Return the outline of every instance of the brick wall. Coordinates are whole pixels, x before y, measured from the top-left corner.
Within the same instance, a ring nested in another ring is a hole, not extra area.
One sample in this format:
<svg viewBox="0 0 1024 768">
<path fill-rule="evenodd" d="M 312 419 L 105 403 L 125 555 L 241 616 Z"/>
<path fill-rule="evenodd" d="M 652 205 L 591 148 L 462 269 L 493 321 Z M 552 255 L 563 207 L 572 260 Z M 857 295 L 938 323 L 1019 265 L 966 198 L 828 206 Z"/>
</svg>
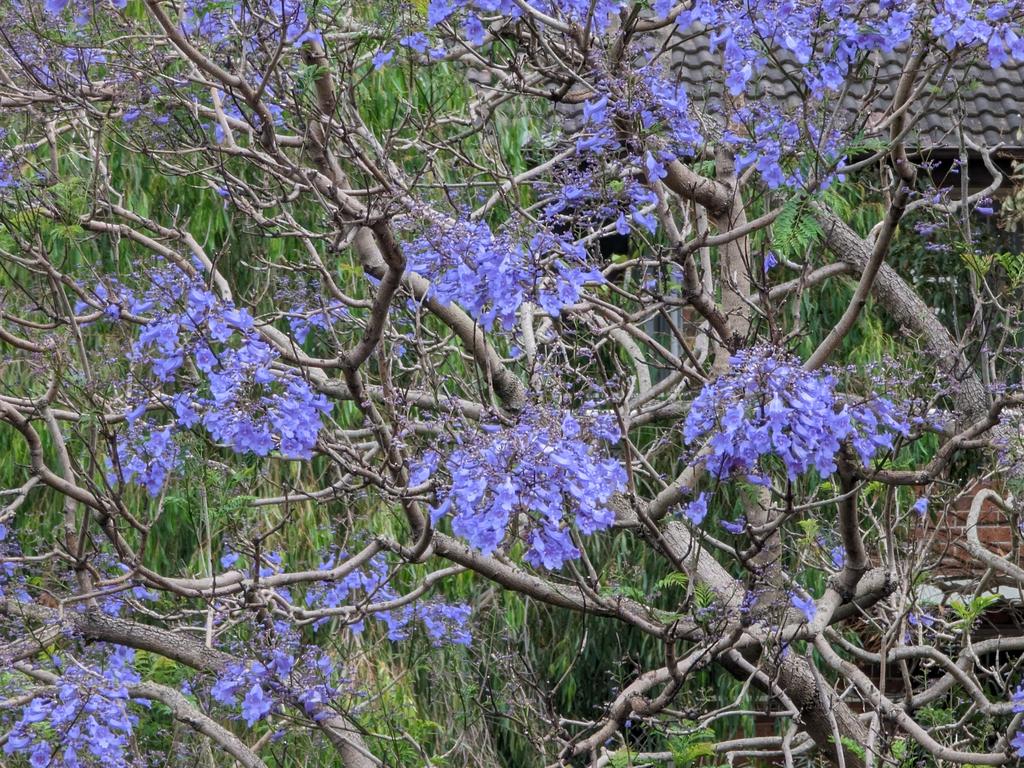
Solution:
<svg viewBox="0 0 1024 768">
<path fill-rule="evenodd" d="M 931 551 L 938 559 L 936 575 L 947 577 L 969 578 L 981 576 L 986 569 L 966 549 L 967 537 L 966 524 L 973 498 L 980 489 L 992 486 L 979 484 L 972 487 L 955 501 L 951 508 L 923 522 L 919 529 L 919 536 L 925 537 L 931 541 Z M 983 504 L 978 523 L 978 538 L 984 546 L 999 556 L 1013 555 L 1012 561 L 1024 566 L 1019 538 L 1014 536 L 1010 517 L 988 500 Z"/>
</svg>

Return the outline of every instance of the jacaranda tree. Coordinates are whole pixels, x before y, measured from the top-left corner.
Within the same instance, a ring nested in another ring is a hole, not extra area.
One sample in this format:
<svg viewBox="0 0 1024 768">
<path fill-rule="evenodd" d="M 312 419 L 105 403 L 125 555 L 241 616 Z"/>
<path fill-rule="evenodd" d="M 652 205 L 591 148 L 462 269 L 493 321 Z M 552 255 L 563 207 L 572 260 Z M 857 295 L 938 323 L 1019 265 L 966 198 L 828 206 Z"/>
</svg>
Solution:
<svg viewBox="0 0 1024 768">
<path fill-rule="evenodd" d="M 1024 275 L 1017 254 L 989 243 L 1016 211 L 1013 174 L 972 127 L 966 97 L 988 71 L 1024 61 L 1022 0 L 413 0 L 0 0 L 0 742 L 4 766 L 48 766 L 709 765 L 1013 765 L 1024 752 L 1024 631 L 979 638 L 974 630 L 999 593 L 1024 582 L 1020 562 L 977 534 L 982 516 L 1016 526 L 1022 456 L 1021 316 Z M 981 567 L 955 585 L 945 584 L 933 541 L 943 534 Z M 941 127 L 951 154 L 930 153 L 924 124 Z"/>
</svg>

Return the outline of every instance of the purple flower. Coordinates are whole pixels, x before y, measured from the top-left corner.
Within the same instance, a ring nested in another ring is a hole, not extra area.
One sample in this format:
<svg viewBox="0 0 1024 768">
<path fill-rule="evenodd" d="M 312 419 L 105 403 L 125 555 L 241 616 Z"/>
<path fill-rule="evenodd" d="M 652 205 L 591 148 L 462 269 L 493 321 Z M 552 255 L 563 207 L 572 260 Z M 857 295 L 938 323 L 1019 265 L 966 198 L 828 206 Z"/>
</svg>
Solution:
<svg viewBox="0 0 1024 768">
<path fill-rule="evenodd" d="M 805 618 L 808 623 L 813 622 L 817 611 L 816 603 L 812 597 L 803 598 L 794 592 L 790 597 L 792 605 L 803 613 Z"/>
<path fill-rule="evenodd" d="M 608 98 L 606 94 L 597 99 L 584 102 L 583 107 L 583 119 L 585 123 L 599 124 L 605 121 Z"/>
<path fill-rule="evenodd" d="M 0 192 L 6 189 L 10 189 L 16 186 L 17 183 L 13 174 L 11 164 L 2 157 L 0 157 Z M 80 314 L 76 303 L 76 314 Z M 1 139 L 3 134 L 0 134 Z"/>
<path fill-rule="evenodd" d="M 1012 711 L 1015 713 L 1024 713 L 1024 686 L 1018 686 L 1011 696 L 1011 701 L 1013 705 Z"/>
<path fill-rule="evenodd" d="M 1021 730 L 1016 733 L 1015 737 L 1011 740 L 1010 745 L 1016 750 L 1015 754 L 1020 757 L 1024 758 L 1024 730 Z"/>
<path fill-rule="evenodd" d="M 486 36 L 486 32 L 483 25 L 478 17 L 474 14 L 469 14 L 466 18 L 463 30 L 467 41 L 474 46 L 480 46 L 485 42 Z"/>
<path fill-rule="evenodd" d="M 429 0 L 427 7 L 427 25 L 434 26 L 443 22 L 454 12 L 455 8 L 454 0 Z"/>
<path fill-rule="evenodd" d="M 692 501 L 686 506 L 684 514 L 694 525 L 701 525 L 707 514 L 707 494 L 703 491 L 697 498 Z"/>
<path fill-rule="evenodd" d="M 34 723 L 41 722 L 47 718 L 52 707 L 51 703 L 44 698 L 40 697 L 32 700 L 30 704 L 23 710 L 22 717 L 22 722 L 30 724 Z"/>
<path fill-rule="evenodd" d="M 239 679 L 243 671 L 241 667 L 235 666 L 231 666 L 215 681 L 210 691 L 212 699 L 221 704 L 230 706 L 237 703 L 237 695 L 242 687 L 242 683 Z"/>
<path fill-rule="evenodd" d="M 726 84 L 731 95 L 736 96 L 740 95 L 745 89 L 747 83 L 750 79 L 753 72 L 751 64 L 747 63 L 740 66 L 731 66 L 727 67 L 728 74 L 726 78 Z"/>
<path fill-rule="evenodd" d="M 135 482 L 145 487 L 151 496 L 158 496 L 164 488 L 171 475 L 178 465 L 178 450 L 171 427 L 152 428 L 147 424 L 140 422 L 129 429 L 128 436 L 117 441 L 118 460 L 125 481 Z"/>
<path fill-rule="evenodd" d="M 645 155 L 644 162 L 648 177 L 652 183 L 666 177 L 667 173 L 664 164 L 655 158 L 652 153 L 648 151 Z"/>
<path fill-rule="evenodd" d="M 746 528 L 746 521 L 745 517 L 742 517 L 735 521 L 722 520 L 721 523 L 725 530 L 734 535 L 739 535 L 743 533 Z"/>
<path fill-rule="evenodd" d="M 594 153 L 609 149 L 616 148 L 619 144 L 605 131 L 601 131 L 593 135 L 577 137 L 575 147 L 578 154 Z"/>
<path fill-rule="evenodd" d="M 841 569 L 845 567 L 847 557 L 845 548 L 841 545 L 837 545 L 830 550 L 830 556 L 833 564 L 836 569 Z"/>
<path fill-rule="evenodd" d="M 333 329 L 337 323 L 349 316 L 347 308 L 341 304 L 327 306 L 321 305 L 315 309 L 305 306 L 297 306 L 287 320 L 297 342 L 301 344 L 305 343 L 312 328 L 318 328 L 326 331 Z"/>
<path fill-rule="evenodd" d="M 26 733 L 15 730 L 10 733 L 7 741 L 4 746 L 4 750 L 6 754 L 14 754 L 12 753 L 23 751 L 32 744 L 32 737 Z"/>
<path fill-rule="evenodd" d="M 765 275 L 771 270 L 779 264 L 778 260 L 773 251 L 767 251 L 764 256 L 763 268 Z"/>
<path fill-rule="evenodd" d="M 418 612 L 426 632 L 436 647 L 446 642 L 467 646 L 471 643 L 472 637 L 466 627 L 471 613 L 470 607 L 464 604 L 452 605 L 441 602 L 433 602 L 420 607 Z"/>
<path fill-rule="evenodd" d="M 236 564 L 240 556 L 236 553 L 228 551 L 221 557 L 220 562 L 221 566 L 225 568 L 231 568 Z"/>
<path fill-rule="evenodd" d="M 913 626 L 924 628 L 929 628 L 933 626 L 935 622 L 935 618 L 927 611 L 915 610 L 909 613 L 908 618 L 908 623 Z"/>
<path fill-rule="evenodd" d="M 272 699 L 267 697 L 261 686 L 257 683 L 254 683 L 247 693 L 242 702 L 241 713 L 247 725 L 251 727 L 259 720 L 268 714 L 273 709 L 274 703 Z"/>
<path fill-rule="evenodd" d="M 29 763 L 32 768 L 48 768 L 50 765 L 52 751 L 48 743 L 44 742 L 39 742 L 34 747 L 30 755 L 30 759 Z"/>
<path fill-rule="evenodd" d="M 402 45 L 410 48 L 418 53 L 425 53 L 429 45 L 429 41 L 425 34 L 421 32 L 416 32 L 400 39 L 399 42 Z"/>
<path fill-rule="evenodd" d="M 915 502 L 910 509 L 919 516 L 924 517 L 927 513 L 929 504 L 929 500 L 927 496 L 920 496 Z"/>
<path fill-rule="evenodd" d="M 658 227 L 658 220 L 652 213 L 645 213 L 637 210 L 632 213 L 633 221 L 652 234 L 656 232 Z"/>
<path fill-rule="evenodd" d="M 372 60 L 373 70 L 380 70 L 393 59 L 395 53 L 391 50 L 379 50 L 373 55 Z"/>
</svg>

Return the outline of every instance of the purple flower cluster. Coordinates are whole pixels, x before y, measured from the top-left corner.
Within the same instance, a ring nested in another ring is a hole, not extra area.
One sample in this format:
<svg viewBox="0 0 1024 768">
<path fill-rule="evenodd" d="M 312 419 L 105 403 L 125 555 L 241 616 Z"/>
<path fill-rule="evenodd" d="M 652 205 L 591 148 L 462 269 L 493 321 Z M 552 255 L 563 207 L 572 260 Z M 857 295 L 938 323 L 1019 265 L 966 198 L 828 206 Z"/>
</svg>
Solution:
<svg viewBox="0 0 1024 768">
<path fill-rule="evenodd" d="M 744 126 L 743 136 L 730 130 L 724 133 L 723 140 L 732 146 L 736 154 L 736 171 L 741 172 L 753 165 L 765 185 L 772 189 L 785 185 L 792 188 L 801 188 L 807 181 L 806 172 L 797 166 L 809 147 L 813 147 L 815 156 L 831 158 L 833 163 L 840 147 L 840 133 L 834 130 L 825 137 L 814 127 L 814 120 L 807 120 L 807 112 L 803 110 L 794 117 L 783 113 L 773 105 L 759 104 L 756 108 L 744 107 L 736 110 L 733 119 Z M 817 180 L 818 186 L 823 189 L 834 180 L 843 181 L 846 177 L 841 173 L 843 162 L 838 161 L 839 170 L 833 175 Z"/>
<path fill-rule="evenodd" d="M 1012 710 L 1015 714 L 1019 714 L 1024 713 L 1024 686 L 1018 686 L 1011 696 Z M 1016 733 L 1010 744 L 1015 750 L 1015 754 L 1019 757 L 1024 758 L 1024 727 Z"/>
<path fill-rule="evenodd" d="M 216 439 L 237 452 L 264 456 L 277 449 L 287 457 L 310 458 L 325 414 L 330 410 L 329 402 L 294 371 L 278 366 L 279 355 L 260 337 L 251 313 L 219 298 L 198 279 L 172 267 L 153 271 L 150 286 L 139 296 L 123 285 L 97 285 L 93 292 L 106 317 L 117 322 L 126 310 L 131 316 L 148 318 L 142 325 L 128 358 L 136 365 L 133 374 L 134 391 L 143 393 L 127 415 L 128 437 L 119 442 L 118 457 L 124 479 L 143 484 L 152 495 L 158 494 L 176 464 L 175 432 L 201 425 Z M 155 391 L 161 393 L 159 400 L 174 412 L 175 422 L 161 426 L 148 420 L 138 423 Z M 79 313 L 87 307 L 80 304 L 76 309 Z"/>
<path fill-rule="evenodd" d="M 223 706 L 238 710 L 239 716 L 250 727 L 270 714 L 287 706 L 297 706 L 315 721 L 325 716 L 332 701 L 340 695 L 347 680 L 332 659 L 318 647 L 302 645 L 297 634 L 283 622 L 274 622 L 271 644 L 260 649 L 257 658 L 229 665 L 219 673 L 210 689 L 211 698 Z M 406 605 L 394 611 L 382 611 L 377 615 L 387 626 L 389 639 L 400 640 L 408 637 L 413 620 L 421 621 L 426 632 L 436 646 L 449 642 L 468 645 L 471 638 L 466 626 L 470 611 L 466 605 L 449 605 L 439 601 L 430 601 L 419 605 Z M 398 597 L 386 588 L 387 570 L 382 558 L 376 557 L 362 575 L 352 574 L 334 590 L 321 584 L 306 601 L 313 607 L 336 605 L 353 590 L 365 591 L 364 597 L 373 596 L 387 601 Z M 333 557 L 322 565 L 327 568 L 334 566 Z"/>
<path fill-rule="evenodd" d="M 353 593 L 359 593 L 363 596 L 374 596 L 387 584 L 388 572 L 385 560 L 379 555 L 371 559 L 365 568 L 357 569 L 330 583 L 321 582 L 313 585 L 306 593 L 305 602 L 309 608 L 338 608 L 352 599 Z M 325 571 L 333 569 L 338 563 L 345 560 L 349 554 L 343 551 L 330 554 L 320 563 L 319 570 Z M 360 632 L 364 625 L 360 622 L 350 626 L 353 631 Z M 313 624 L 314 628 L 318 628 L 329 620 L 325 618 Z"/>
<path fill-rule="evenodd" d="M 741 3 L 709 2 L 705 0 L 680 16 L 678 22 L 681 28 L 697 23 L 711 30 L 710 43 L 713 51 L 722 51 L 727 86 L 733 96 L 743 93 L 754 76 L 768 62 L 761 49 L 763 44 L 796 60 L 811 91 L 820 97 L 825 90 L 835 91 L 842 85 L 851 65 L 861 52 L 873 50 L 890 50 L 910 38 L 912 15 L 899 9 L 900 3 L 884 0 L 879 3 L 872 27 L 866 27 L 852 15 L 858 10 L 840 0 L 822 0 L 806 3 L 759 0 Z"/>
<path fill-rule="evenodd" d="M 399 44 L 417 53 L 426 55 L 428 58 L 437 59 L 443 57 L 446 52 L 444 46 L 438 43 L 432 44 L 432 40 L 426 34 L 421 31 L 417 31 L 399 38 Z"/>
<path fill-rule="evenodd" d="M 89 764 L 101 764 L 110 768 L 124 768 L 130 764 L 129 741 L 137 718 L 128 712 L 129 695 L 128 688 L 140 680 L 134 669 L 134 650 L 118 645 L 99 645 L 90 650 L 104 655 L 106 660 L 80 664 L 55 658 L 54 663 L 60 674 L 54 690 L 34 698 L 21 710 L 21 715 L 8 735 L 3 749 L 6 755 L 26 755 L 32 768 L 77 768 Z"/>
<path fill-rule="evenodd" d="M 959 46 L 967 47 L 978 44 L 986 44 L 989 64 L 993 67 L 1001 66 L 1009 59 L 1019 60 L 1024 59 L 1024 40 L 1018 35 L 1020 4 L 1015 2 L 976 3 L 971 0 L 942 0 L 938 12 L 931 21 L 930 30 L 943 44 L 950 51 Z"/>
<path fill-rule="evenodd" d="M 1014 748 L 1016 756 L 1024 758 L 1024 730 L 1019 730 L 1010 742 L 1010 746 Z"/>
<path fill-rule="evenodd" d="M 393 641 L 405 640 L 409 637 L 410 627 L 419 622 L 435 647 L 440 647 L 446 644 L 469 646 L 473 638 L 466 626 L 472 612 L 467 604 L 451 604 L 436 600 L 410 604 L 395 610 L 378 613 L 388 628 L 388 638 Z"/>
<path fill-rule="evenodd" d="M 929 613 L 922 609 L 915 609 L 909 613 L 907 617 L 908 623 L 911 626 L 923 629 L 929 629 L 933 627 L 935 623 L 935 618 Z"/>
<path fill-rule="evenodd" d="M 170 426 L 158 426 L 147 422 L 132 424 L 124 439 L 117 441 L 117 457 L 122 476 L 126 482 L 133 482 L 144 487 L 151 496 L 157 496 L 164 487 L 178 463 L 179 453 L 178 447 L 174 440 L 174 428 Z"/>
<path fill-rule="evenodd" d="M 898 0 L 880 0 L 866 17 L 863 5 L 839 0 L 695 0 L 675 15 L 675 24 L 681 31 L 693 28 L 707 30 L 711 52 L 722 55 L 728 89 L 733 96 L 744 93 L 757 74 L 769 63 L 765 50 L 794 62 L 791 74 L 799 76 L 815 99 L 838 91 L 863 54 L 878 51 L 890 52 L 907 43 L 917 31 L 928 31 L 948 50 L 977 45 L 986 46 L 990 66 L 1001 66 L 1007 59 L 1024 57 L 1024 43 L 1018 33 L 1019 0 L 985 3 L 968 0 L 941 0 L 936 4 L 916 4 Z M 456 17 L 464 19 L 463 36 L 477 46 L 484 40 L 480 16 L 518 18 L 525 12 L 515 0 L 428 0 L 427 25 L 432 28 L 445 23 L 457 31 Z M 591 31 L 601 35 L 610 29 L 613 18 L 630 4 L 622 0 L 540 0 L 530 5 L 548 18 L 572 25 L 587 25 Z M 677 4 L 671 0 L 655 0 L 651 8 L 655 16 L 664 19 Z M 424 52 L 428 44 L 424 36 L 420 47 Z M 546 20 L 535 17 L 534 21 L 543 26 Z"/>
<path fill-rule="evenodd" d="M 4 142 L 7 137 L 7 132 L 4 128 L 0 127 L 0 198 L 4 195 L 5 191 L 17 187 L 17 181 L 15 177 L 16 170 L 16 166 L 10 154 L 5 151 Z"/>
<path fill-rule="evenodd" d="M 523 16 L 523 9 L 513 0 L 429 0 L 427 7 L 427 24 L 432 27 L 445 22 L 452 23 L 452 16 L 458 12 L 465 13 L 464 30 L 470 38 L 480 15 L 493 16 L 497 14 L 514 19 Z M 577 25 L 589 22 L 595 31 L 602 32 L 606 31 L 613 16 L 628 4 L 623 0 L 537 0 L 529 5 L 551 18 L 555 18 Z"/>
<path fill-rule="evenodd" d="M 621 168 L 598 167 L 599 158 L 595 162 L 582 169 L 569 167 L 558 170 L 550 185 L 536 185 L 539 194 L 546 194 L 551 200 L 543 209 L 544 218 L 552 229 L 563 231 L 572 228 L 599 228 L 610 222 L 615 222 L 616 231 L 623 235 L 629 234 L 635 224 L 652 233 L 656 231 L 658 222 L 651 209 L 657 201 L 656 194 L 634 178 L 620 179 Z M 638 161 L 636 168 L 643 167 Z"/>
<path fill-rule="evenodd" d="M 506 331 L 514 326 L 520 306 L 526 301 L 533 301 L 554 317 L 562 308 L 577 301 L 586 282 L 604 282 L 600 272 L 588 267 L 585 248 L 563 237 L 544 231 L 535 234 L 524 244 L 510 232 L 502 231 L 495 234 L 485 222 L 453 219 L 431 216 L 427 226 L 413 239 L 404 245 L 409 270 L 431 280 L 431 293 L 444 303 L 456 302 L 485 328 L 491 329 L 497 321 Z M 543 268 L 550 263 L 554 270 Z"/>
<path fill-rule="evenodd" d="M 535 567 L 555 569 L 580 555 L 569 534 L 572 526 L 585 536 L 612 526 L 615 514 L 608 504 L 613 494 L 625 487 L 625 471 L 619 461 L 602 455 L 598 441 L 616 442 L 620 436 L 613 417 L 602 415 L 577 418 L 571 414 L 552 408 L 533 407 L 523 411 L 514 427 L 485 427 L 479 434 L 463 437 L 459 446 L 442 463 L 451 479 L 450 487 L 439 493 L 439 504 L 431 510 L 433 522 L 452 512 L 452 530 L 486 555 L 494 551 L 503 541 L 510 523 L 521 515 L 527 522 L 525 560 Z M 431 452 L 410 476 L 410 485 L 419 485 L 437 470 L 442 458 Z"/>
<path fill-rule="evenodd" d="M 638 175 L 652 183 L 666 177 L 665 162 L 678 157 L 692 156 L 704 141 L 698 122 L 690 111 L 687 95 L 682 85 L 664 77 L 652 64 L 640 69 L 628 83 L 609 80 L 600 86 L 607 92 L 584 103 L 583 108 L 584 127 L 576 139 L 577 154 L 598 160 L 610 150 L 621 149 L 614 126 L 623 122 L 640 126 L 647 136 L 647 145 L 658 148 L 629 159 L 627 164 L 639 170 Z M 737 170 L 741 172 L 752 164 L 770 189 L 785 185 L 798 188 L 806 181 L 804 173 L 795 168 L 784 170 L 787 166 L 794 166 L 808 144 L 824 155 L 836 155 L 839 145 L 839 132 L 833 129 L 828 136 L 821 136 L 806 113 L 793 116 L 785 114 L 774 105 L 759 102 L 754 106 L 737 108 L 730 117 L 730 123 L 743 126 L 741 132 L 726 130 L 721 140 L 732 146 L 737 155 Z M 653 201 L 636 199 L 631 207 L 633 218 L 652 231 L 655 227 L 642 219 L 639 210 L 643 204 Z"/>
<path fill-rule="evenodd" d="M 862 5 L 838 0 L 812 0 L 808 2 L 782 0 L 697 0 L 682 9 L 674 19 L 679 30 L 697 29 L 707 30 L 711 52 L 722 55 L 728 90 L 735 96 L 745 92 L 758 73 L 770 62 L 765 49 L 796 63 L 791 74 L 799 76 L 810 94 L 816 98 L 839 91 L 862 54 L 878 51 L 890 52 L 907 43 L 916 32 L 927 29 L 948 50 L 975 45 L 986 46 L 989 64 L 994 67 L 1024 56 L 1024 46 L 1015 15 L 1022 9 L 1018 0 L 980 4 L 971 0 L 942 0 L 937 5 L 908 3 L 903 0 L 882 0 L 873 6 L 871 16 L 864 16 Z M 429 0 L 426 21 L 431 28 L 446 22 L 455 28 L 453 17 L 465 15 L 465 36 L 478 45 L 482 38 L 478 15 L 520 18 L 524 11 L 514 0 Z M 587 23 L 599 35 L 609 30 L 612 18 L 628 5 L 622 0 L 544 0 L 530 4 L 547 17 L 576 25 Z M 665 17 L 676 4 L 670 0 L 655 0 L 652 9 L 656 17 Z"/>
<path fill-rule="evenodd" d="M 1020 2 L 975 3 L 970 0 L 942 0 L 933 16 L 932 4 L 912 4 L 901 0 L 882 0 L 872 7 L 871 16 L 863 16 L 863 5 L 836 0 L 815 0 L 807 3 L 790 0 L 745 0 L 741 2 L 698 0 L 675 19 L 681 30 L 696 25 L 708 30 L 713 51 L 721 51 L 727 76 L 726 83 L 733 96 L 744 92 L 756 74 L 768 63 L 763 46 L 794 59 L 807 90 L 816 98 L 838 91 L 862 54 L 877 51 L 890 52 L 908 42 L 917 29 L 926 25 L 949 51 L 959 46 L 987 45 L 989 65 L 998 66 L 1008 59 L 1024 57 L 1024 46 L 1016 31 L 1015 13 L 1020 11 Z M 663 16 L 673 4 L 661 1 L 654 6 Z"/>
<path fill-rule="evenodd" d="M 704 440 L 707 450 L 701 459 L 714 477 L 722 479 L 740 475 L 762 476 L 767 469 L 761 460 L 770 454 L 782 461 L 789 479 L 793 480 L 812 469 L 824 476 L 836 471 L 835 457 L 843 441 L 849 438 L 863 462 L 868 462 L 881 450 L 891 448 L 896 434 L 907 434 L 910 426 L 897 415 L 894 405 L 887 398 L 877 397 L 862 403 L 847 405 L 837 395 L 833 375 L 804 372 L 797 361 L 764 347 L 740 352 L 732 358 L 730 370 L 704 387 L 693 403 L 683 426 L 684 439 L 688 446 Z"/>
<path fill-rule="evenodd" d="M 660 136 L 665 150 L 672 156 L 692 155 L 703 140 L 699 125 L 690 112 L 688 96 L 683 85 L 667 77 L 656 66 L 648 65 L 639 68 L 627 82 L 608 80 L 602 84 L 603 94 L 586 102 L 583 107 L 584 133 L 575 141 L 578 154 L 599 154 L 619 147 L 614 125 L 625 121 L 639 125 L 643 131 Z M 660 178 L 664 173 L 654 175 Z"/>
<path fill-rule="evenodd" d="M 69 6 L 73 9 L 77 23 L 84 24 L 88 21 L 96 3 L 83 0 L 44 0 L 43 5 L 46 12 L 52 15 L 59 15 L 65 12 Z M 127 0 L 109 0 L 109 5 L 113 8 L 119 10 L 124 10 L 127 6 Z"/>
<path fill-rule="evenodd" d="M 245 30 L 246 43 L 253 51 L 258 50 L 261 38 L 271 38 L 279 33 L 275 28 L 282 29 L 288 42 L 298 46 L 307 41 L 322 42 L 322 37 L 306 13 L 306 3 L 302 0 L 265 0 L 247 3 L 230 2 L 226 3 L 215 0 L 186 0 L 181 26 L 191 37 L 201 37 L 214 44 L 221 44 L 229 41 L 237 30 Z M 267 30 L 268 22 L 273 28 Z"/>
<path fill-rule="evenodd" d="M 325 708 L 339 693 L 339 677 L 334 664 L 324 652 L 315 648 L 301 648 L 295 637 L 285 632 L 279 646 L 265 649 L 260 660 L 232 664 L 220 672 L 210 690 L 211 698 L 221 705 L 232 708 L 240 707 L 240 716 L 249 727 L 283 706 L 291 704 L 300 706 L 308 716 L 317 719 L 325 716 Z"/>
<path fill-rule="evenodd" d="M 0 520 L 0 601 L 13 593 L 16 598 L 31 603 L 31 599 L 21 586 L 25 578 L 20 574 L 18 567 L 11 558 L 21 556 L 20 548 L 11 530 L 1 517 Z"/>
<path fill-rule="evenodd" d="M 180 27 L 194 40 L 201 39 L 216 46 L 225 45 L 240 37 L 249 53 L 257 53 L 265 42 L 276 40 L 282 32 L 289 43 L 298 46 L 308 41 L 323 42 L 322 37 L 313 19 L 308 16 L 304 0 L 254 0 L 247 3 L 221 2 L 214 0 L 185 0 Z M 84 28 L 105 4 L 118 11 L 127 9 L 127 0 L 43 0 L 43 7 L 48 14 L 58 17 L 70 12 L 78 28 Z"/>
<path fill-rule="evenodd" d="M 851 430 L 849 438 L 861 461 L 867 465 L 880 451 L 890 450 L 894 444 L 894 439 L 897 434 L 905 437 L 909 435 L 910 423 L 897 407 L 890 399 L 874 394 L 867 400 L 849 403 L 846 409 L 851 415 Z"/>
<path fill-rule="evenodd" d="M 0 195 L 6 190 L 15 187 L 17 183 L 13 175 L 13 169 L 6 159 L 0 156 Z"/>
<path fill-rule="evenodd" d="M 433 644 L 437 647 L 447 643 L 469 645 L 472 638 L 466 626 L 471 612 L 467 604 L 450 604 L 437 599 L 403 604 L 395 608 L 366 614 L 383 622 L 387 627 L 389 639 L 394 641 L 407 639 L 414 625 L 420 623 Z M 358 569 L 331 583 L 317 583 L 306 593 L 306 605 L 311 608 L 336 608 L 347 602 L 355 602 L 354 597 L 385 603 L 399 601 L 401 596 L 389 586 L 390 575 L 385 559 L 379 555 L 371 559 L 365 568 Z M 347 557 L 345 552 L 330 555 L 321 562 L 319 570 L 329 570 Z M 348 625 L 351 630 L 358 633 L 365 627 L 361 619 Z M 317 629 L 329 620 L 324 618 L 313 624 Z"/>
<path fill-rule="evenodd" d="M 993 67 L 1024 57 L 1024 41 L 1019 34 L 1020 0 L 986 3 L 969 0 L 942 0 L 936 4 L 916 4 L 898 0 L 879 0 L 866 16 L 863 5 L 836 0 L 698 0 L 683 8 L 674 19 L 677 29 L 704 32 L 711 53 L 722 58 L 726 87 L 732 96 L 745 96 L 760 128 L 738 144 L 746 165 L 754 165 L 770 187 L 797 186 L 804 180 L 801 174 L 783 170 L 782 158 L 793 144 L 786 136 L 807 131 L 823 121 L 810 114 L 822 100 L 840 92 L 864 56 L 878 52 L 890 53 L 909 43 L 914 35 L 931 34 L 949 51 L 973 46 L 986 47 L 988 62 Z M 641 65 L 628 84 L 607 82 L 591 74 L 600 92 L 584 106 L 585 130 L 575 141 L 580 154 L 598 155 L 620 147 L 611 117 L 641 125 L 644 131 L 663 134 L 665 145 L 657 148 L 671 157 L 690 155 L 703 143 L 701 128 L 690 111 L 686 92 L 673 79 L 660 77 L 653 65 Z M 524 12 L 520 4 L 509 0 L 429 0 L 426 23 L 432 28 L 442 25 L 458 34 L 457 17 L 466 19 L 463 36 L 471 45 L 480 45 L 485 33 L 478 16 L 520 18 Z M 611 20 L 629 5 L 622 0 L 544 0 L 530 4 L 545 17 L 573 25 L 588 25 L 589 31 L 600 35 L 611 29 Z M 770 96 L 761 92 L 757 82 L 759 73 L 781 61 L 789 77 L 810 97 L 803 114 L 783 115 Z M 442 47 L 429 48 L 431 41 L 421 32 L 413 32 L 402 43 L 435 57 Z M 678 4 L 668 0 L 655 0 L 652 9 L 655 16 L 664 17 Z M 822 143 L 816 136 L 803 137 L 818 147 Z M 543 17 L 533 20 L 543 27 L 547 21 Z M 770 125 L 759 119 L 771 113 Z M 738 120 L 730 114 L 729 124 Z"/>
<path fill-rule="evenodd" d="M 334 328 L 337 323 L 349 317 L 349 312 L 346 306 L 340 303 L 334 303 L 329 305 L 309 307 L 304 306 L 294 307 L 288 316 L 288 323 L 294 337 L 299 344 L 304 344 L 308 338 L 311 331 L 315 328 L 325 331 L 329 331 Z"/>
</svg>

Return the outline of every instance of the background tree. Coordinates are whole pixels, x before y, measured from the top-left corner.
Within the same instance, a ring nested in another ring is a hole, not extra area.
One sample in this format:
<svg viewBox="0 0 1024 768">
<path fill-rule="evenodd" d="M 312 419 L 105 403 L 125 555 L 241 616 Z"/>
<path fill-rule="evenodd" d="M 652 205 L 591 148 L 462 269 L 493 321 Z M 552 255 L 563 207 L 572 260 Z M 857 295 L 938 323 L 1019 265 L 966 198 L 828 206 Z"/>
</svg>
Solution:
<svg viewBox="0 0 1024 768">
<path fill-rule="evenodd" d="M 1024 755 L 1021 631 L 980 641 L 971 632 L 1002 589 L 1020 589 L 1024 570 L 978 535 L 983 517 L 1018 524 L 1021 257 L 990 245 L 993 197 L 1012 186 L 998 148 L 980 141 L 962 104 L 977 76 L 1024 58 L 1021 2 L 655 1 L 431 0 L 410 5 L 278 0 L 9 0 L 0 7 L 0 366 L 4 493 L 0 510 L 0 743 L 12 765 L 462 766 L 699 764 L 1005 765 Z M 934 540 L 940 533 L 985 566 L 946 603 Z M 956 139 L 953 157 L 926 152 L 922 138 L 936 124 Z M 966 493 L 972 501 L 959 528 L 952 513 Z M 754 731 L 756 714 L 775 723 L 769 734 Z"/>
</svg>

